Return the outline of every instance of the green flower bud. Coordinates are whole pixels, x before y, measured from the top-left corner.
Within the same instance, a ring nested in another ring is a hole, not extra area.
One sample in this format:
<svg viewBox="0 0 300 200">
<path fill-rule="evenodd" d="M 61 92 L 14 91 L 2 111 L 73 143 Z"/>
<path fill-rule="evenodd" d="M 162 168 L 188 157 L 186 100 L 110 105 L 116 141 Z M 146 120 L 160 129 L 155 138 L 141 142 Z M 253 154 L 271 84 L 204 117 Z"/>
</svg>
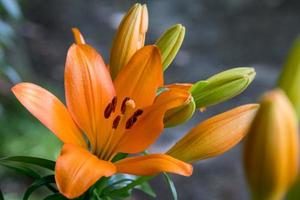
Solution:
<svg viewBox="0 0 300 200">
<path fill-rule="evenodd" d="M 156 44 L 159 48 L 162 56 L 163 70 L 166 70 L 173 60 L 177 54 L 182 44 L 185 34 L 185 27 L 180 24 L 176 24 L 170 28 L 160 37 L 156 43 Z"/>
<path fill-rule="evenodd" d="M 224 71 L 220 73 L 215 75 L 204 81 L 200 81 L 194 84 L 190 91 L 195 101 L 197 108 L 201 108 L 203 109 L 209 106 L 217 104 L 227 100 L 239 94 L 245 90 L 254 78 L 256 73 L 254 68 L 244 67 L 240 67 Z"/>
<path fill-rule="evenodd" d="M 298 37 L 294 43 L 294 44 L 289 53 L 278 81 L 278 86 L 285 91 L 290 100 L 293 105 L 298 117 L 299 120 L 300 118 L 300 37 Z"/>
<path fill-rule="evenodd" d="M 195 102 L 192 96 L 191 96 L 188 102 L 185 104 L 167 111 L 165 114 L 164 119 L 164 124 L 165 128 L 172 127 L 183 123 L 189 120 L 193 115 L 196 107 Z"/>
</svg>

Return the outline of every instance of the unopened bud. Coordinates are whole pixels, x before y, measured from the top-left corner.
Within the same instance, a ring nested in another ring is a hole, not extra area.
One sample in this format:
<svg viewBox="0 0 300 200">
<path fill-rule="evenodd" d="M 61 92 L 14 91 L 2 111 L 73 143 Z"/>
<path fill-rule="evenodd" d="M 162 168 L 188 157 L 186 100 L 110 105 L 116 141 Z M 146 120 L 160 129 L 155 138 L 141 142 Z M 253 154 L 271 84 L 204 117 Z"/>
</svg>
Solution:
<svg viewBox="0 0 300 200">
<path fill-rule="evenodd" d="M 163 70 L 166 70 L 173 60 L 177 54 L 182 44 L 185 34 L 185 27 L 180 24 L 176 24 L 170 28 L 165 32 L 163 34 L 158 40 L 156 44 L 159 48 L 161 52 L 162 58 Z"/>
<path fill-rule="evenodd" d="M 121 22 L 118 28 L 116 35 L 114 39 L 110 56 L 110 70 L 112 78 L 115 79 L 118 73 L 122 67 L 126 65 L 132 56 L 136 51 L 144 46 L 145 36 L 146 32 L 148 28 L 148 14 L 146 5 L 135 4 L 128 12 L 124 17 Z"/>
<path fill-rule="evenodd" d="M 195 101 L 197 108 L 203 108 L 220 103 L 234 97 L 242 92 L 247 88 L 254 78 L 256 74 L 254 68 L 244 67 L 240 67 L 224 71 L 220 73 L 215 75 L 204 81 L 200 81 L 194 84 L 190 91 Z"/>
<path fill-rule="evenodd" d="M 183 123 L 190 119 L 193 115 L 196 107 L 195 104 L 193 97 L 191 96 L 187 102 L 185 104 L 167 111 L 164 117 L 164 124 L 165 128 L 169 127 L 173 127 L 175 126 Z"/>
<path fill-rule="evenodd" d="M 172 147 L 167 153 L 169 155 L 176 158 L 186 162 L 193 162 L 217 156 L 227 151 L 236 145 L 247 133 L 258 108 L 258 104 L 249 104 L 242 106 L 238 107 L 208 119 L 198 125 L 190 131 Z"/>
<path fill-rule="evenodd" d="M 281 200 L 289 187 L 293 182 L 297 175 L 298 169 L 298 160 L 299 156 L 298 151 L 298 140 L 299 140 L 296 116 L 292 106 L 285 94 L 280 90 L 274 90 L 264 95 L 260 103 L 260 107 L 250 129 L 244 148 L 244 164 L 245 172 L 252 194 L 254 200 Z"/>
<path fill-rule="evenodd" d="M 285 92 L 293 105 L 298 117 L 299 120 L 300 118 L 300 36 L 299 36 L 294 43 L 294 44 L 289 53 L 286 61 L 282 71 L 278 82 L 278 86 L 285 91 Z"/>
</svg>

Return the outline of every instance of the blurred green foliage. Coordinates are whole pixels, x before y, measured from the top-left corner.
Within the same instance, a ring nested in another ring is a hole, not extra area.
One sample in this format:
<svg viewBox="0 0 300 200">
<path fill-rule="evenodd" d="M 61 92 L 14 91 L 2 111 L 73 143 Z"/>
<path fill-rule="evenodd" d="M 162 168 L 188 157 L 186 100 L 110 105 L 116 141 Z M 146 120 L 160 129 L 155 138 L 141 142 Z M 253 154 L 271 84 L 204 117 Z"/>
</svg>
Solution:
<svg viewBox="0 0 300 200">
<path fill-rule="evenodd" d="M 0 0 L 0 157 L 12 155 L 29 155 L 51 159 L 55 159 L 59 151 L 60 142 L 44 127 L 33 117 L 29 113 L 26 109 L 19 104 L 10 91 L 11 86 L 21 81 L 21 77 L 26 77 L 26 81 L 29 81 L 25 74 L 31 74 L 27 64 L 25 64 L 21 67 L 16 66 L 10 57 L 13 57 L 13 60 L 17 60 L 21 63 L 26 63 L 27 58 L 25 51 L 22 47 L 21 38 L 19 34 L 22 24 L 25 20 L 22 13 L 18 0 Z M 25 190 L 25 187 L 33 181 L 20 176 L 13 171 L 0 166 L 0 186 L 10 185 L 10 188 L 3 188 L 3 192 L 6 199 L 12 200 L 21 198 Z M 40 199 L 37 194 L 34 199 Z M 24 180 L 26 183 L 24 186 Z"/>
</svg>

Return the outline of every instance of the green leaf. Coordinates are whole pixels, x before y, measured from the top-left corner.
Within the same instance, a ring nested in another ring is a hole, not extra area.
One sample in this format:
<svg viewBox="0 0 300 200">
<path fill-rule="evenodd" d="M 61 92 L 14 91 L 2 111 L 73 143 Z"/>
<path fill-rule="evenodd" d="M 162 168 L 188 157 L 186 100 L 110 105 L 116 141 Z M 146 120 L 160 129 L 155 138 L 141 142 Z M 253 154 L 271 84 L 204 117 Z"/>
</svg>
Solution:
<svg viewBox="0 0 300 200">
<path fill-rule="evenodd" d="M 129 155 L 126 153 L 118 153 L 112 160 L 113 163 L 118 161 L 127 157 Z"/>
<path fill-rule="evenodd" d="M 49 187 L 51 183 L 55 183 L 55 180 L 54 175 L 49 175 L 44 177 L 43 177 L 37 180 L 29 187 L 27 189 L 24 195 L 23 200 L 28 200 L 30 196 L 33 192 L 41 187 L 45 186 L 49 188 L 52 192 L 57 192 L 57 190 L 51 186 L 52 187 Z"/>
<path fill-rule="evenodd" d="M 50 195 L 43 199 L 46 200 L 69 200 L 62 195 L 58 193 L 57 193 Z"/>
<path fill-rule="evenodd" d="M 146 194 L 154 198 L 156 198 L 156 194 L 148 182 L 145 182 L 135 187 L 135 189 L 141 190 L 142 191 Z"/>
<path fill-rule="evenodd" d="M 8 157 L 0 158 L 0 161 L 11 161 L 23 163 L 30 164 L 34 165 L 54 171 L 55 167 L 55 162 L 50 160 L 45 159 L 36 157 L 24 156 L 10 156 L 12 157 Z"/>
<path fill-rule="evenodd" d="M 4 197 L 2 192 L 0 188 L 0 200 L 4 200 Z"/>
<path fill-rule="evenodd" d="M 35 179 L 39 179 L 41 176 L 33 170 L 28 167 L 17 164 L 16 163 L 4 162 L 0 160 L 0 165 L 1 165 L 8 168 L 23 174 L 27 176 L 31 177 Z"/>
<path fill-rule="evenodd" d="M 164 172 L 163 174 L 165 178 L 165 179 L 167 182 L 172 194 L 173 200 L 178 200 L 177 193 L 175 186 L 171 178 L 168 174 Z"/>
</svg>

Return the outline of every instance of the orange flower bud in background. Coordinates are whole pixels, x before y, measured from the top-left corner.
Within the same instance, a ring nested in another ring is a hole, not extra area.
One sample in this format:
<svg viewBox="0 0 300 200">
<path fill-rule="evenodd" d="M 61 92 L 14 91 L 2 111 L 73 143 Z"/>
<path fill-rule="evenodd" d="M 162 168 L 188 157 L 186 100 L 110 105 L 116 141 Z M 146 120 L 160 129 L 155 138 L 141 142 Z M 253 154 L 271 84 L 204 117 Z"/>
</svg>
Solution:
<svg viewBox="0 0 300 200">
<path fill-rule="evenodd" d="M 113 42 L 110 57 L 110 72 L 113 79 L 115 79 L 117 75 L 121 68 L 127 64 L 129 60 L 136 51 L 144 46 L 145 37 L 148 27 L 148 13 L 146 5 L 135 4 L 128 12 L 123 18 L 119 26 Z"/>
<path fill-rule="evenodd" d="M 262 98 L 260 108 L 254 120 L 247 138 L 244 149 L 244 164 L 246 176 L 250 187 L 253 199 L 258 200 L 280 200 L 293 182 L 297 175 L 298 169 L 298 160 L 299 156 L 298 151 L 298 132 L 296 114 L 290 102 L 284 93 L 280 90 L 276 89 L 265 94 Z"/>
<path fill-rule="evenodd" d="M 247 104 L 233 109 L 208 119 L 201 123 L 190 131 L 172 147 L 167 153 L 172 156 L 186 162 L 193 162 L 217 156 L 224 153 L 233 147 L 246 135 L 249 128 L 258 108 L 258 104 Z"/>
</svg>

